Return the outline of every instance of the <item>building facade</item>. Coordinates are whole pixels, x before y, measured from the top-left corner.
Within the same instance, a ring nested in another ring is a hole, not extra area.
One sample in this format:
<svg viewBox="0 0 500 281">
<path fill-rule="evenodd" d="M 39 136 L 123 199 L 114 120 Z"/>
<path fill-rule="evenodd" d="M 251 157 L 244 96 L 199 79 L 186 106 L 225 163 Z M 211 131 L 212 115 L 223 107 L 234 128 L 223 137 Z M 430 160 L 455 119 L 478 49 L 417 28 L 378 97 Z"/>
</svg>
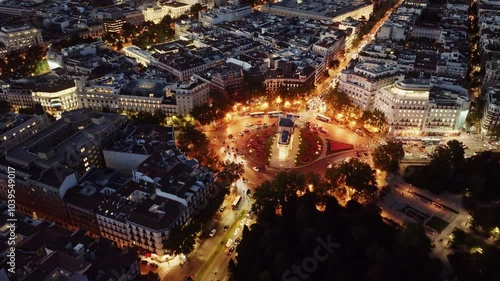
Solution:
<svg viewBox="0 0 500 281">
<path fill-rule="evenodd" d="M 9 52 L 15 50 L 28 48 L 36 45 L 40 46 L 43 45 L 43 41 L 41 32 L 39 29 L 31 27 L 27 25 L 20 26 L 10 27 L 5 26 L 0 28 L 0 42 L 4 44 L 7 51 Z"/>
<path fill-rule="evenodd" d="M 499 130 L 500 126 L 500 88 L 496 87 L 489 87 L 486 91 L 485 100 L 485 104 L 482 121 L 481 128 L 481 133 L 487 135 L 493 133 Z"/>
<path fill-rule="evenodd" d="M 351 101 L 351 102 L 364 111 L 372 110 L 374 106 L 376 92 L 383 87 L 393 84 L 398 78 L 398 71 L 396 66 L 381 62 L 371 61 L 361 61 L 355 65 L 352 69 L 346 69 L 341 72 L 339 83 L 339 90 L 347 94 Z"/>
<path fill-rule="evenodd" d="M 426 135 L 457 134 L 462 130 L 470 105 L 470 101 L 466 91 L 454 91 L 444 88 L 431 85 L 430 80 L 406 79 L 380 89 L 376 96 L 374 108 L 384 113 L 389 127 L 389 134 L 393 135 L 410 136 Z"/>
</svg>

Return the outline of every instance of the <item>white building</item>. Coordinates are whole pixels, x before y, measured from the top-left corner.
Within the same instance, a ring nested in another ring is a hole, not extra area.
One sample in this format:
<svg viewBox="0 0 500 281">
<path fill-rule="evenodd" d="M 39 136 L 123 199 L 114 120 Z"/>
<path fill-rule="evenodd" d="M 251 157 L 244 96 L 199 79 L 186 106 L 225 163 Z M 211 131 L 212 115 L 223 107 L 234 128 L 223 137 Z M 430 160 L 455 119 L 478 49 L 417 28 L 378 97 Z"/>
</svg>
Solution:
<svg viewBox="0 0 500 281">
<path fill-rule="evenodd" d="M 189 11 L 191 5 L 183 3 L 177 2 L 168 2 L 170 3 L 165 3 L 159 6 L 157 5 L 149 5 L 141 6 L 137 9 L 142 12 L 144 16 L 144 21 L 152 21 L 157 25 L 166 15 L 170 15 L 172 18 L 176 18 L 185 13 Z"/>
<path fill-rule="evenodd" d="M 397 41 L 402 40 L 406 40 L 408 34 L 407 30 L 407 26 L 406 24 L 391 22 L 393 21 L 388 20 L 382 25 L 376 35 L 377 39 L 391 39 Z"/>
<path fill-rule="evenodd" d="M 251 14 L 252 10 L 250 6 L 244 5 L 238 6 L 226 6 L 208 11 L 209 12 L 200 12 L 199 21 L 206 26 L 210 26 L 219 24 L 225 22 L 230 22 L 239 20 Z"/>
<path fill-rule="evenodd" d="M 465 122 L 470 103 L 467 93 L 454 91 L 431 85 L 430 80 L 406 79 L 408 80 L 398 81 L 392 85 L 380 89 L 376 96 L 374 108 L 384 113 L 390 129 L 388 134 L 395 135 L 406 135 L 410 136 L 414 135 L 431 134 L 458 134 L 461 130 Z"/>
<path fill-rule="evenodd" d="M 177 109 L 177 114 L 182 116 L 186 116 L 190 114 L 193 108 L 208 103 L 210 98 L 210 84 L 206 82 L 199 80 L 193 80 L 188 83 L 181 84 L 175 91 L 175 97 Z"/>
<path fill-rule="evenodd" d="M 387 64 L 382 62 L 368 61 L 361 61 L 355 65 L 353 69 L 346 69 L 341 72 L 339 84 L 339 89 L 348 95 L 353 104 L 365 111 L 372 110 L 374 105 L 375 95 L 379 89 L 388 85 L 392 85 L 398 78 L 396 66 Z"/>
<path fill-rule="evenodd" d="M 485 64 L 485 73 L 483 81 L 484 83 L 495 82 L 500 82 L 500 60 L 495 60 L 497 61 L 490 60 L 492 61 L 487 61 Z"/>
<path fill-rule="evenodd" d="M 485 105 L 483 114 L 481 130 L 483 134 L 488 134 L 494 132 L 500 128 L 500 88 L 496 87 L 490 87 L 487 91 L 485 97 Z"/>
<path fill-rule="evenodd" d="M 440 54 L 440 59 L 437 66 L 437 74 L 445 74 L 454 76 L 465 77 L 468 69 L 468 62 L 467 57 L 460 53 L 455 51 L 451 52 L 444 52 Z"/>
<path fill-rule="evenodd" d="M 9 27 L 5 26 L 0 28 L 0 42 L 4 44 L 7 51 L 9 52 L 14 50 L 28 48 L 32 46 L 39 45 L 39 46 L 43 45 L 43 41 L 41 32 L 38 28 L 33 28 L 27 25 L 21 25 L 23 26 Z"/>
<path fill-rule="evenodd" d="M 61 112 L 77 109 L 79 108 L 79 105 L 76 93 L 76 86 L 74 80 L 67 80 L 65 81 L 57 81 L 41 84 L 37 84 L 32 90 L 33 99 L 35 103 L 39 103 L 45 111 L 50 113 L 56 116 L 60 116 Z"/>
<path fill-rule="evenodd" d="M 102 111 L 109 110 L 113 112 L 120 112 L 122 111 L 134 113 L 141 112 L 147 112 L 153 114 L 159 110 L 163 111 L 167 116 L 174 116 L 177 112 L 177 108 L 175 102 L 175 97 L 172 96 L 170 90 L 175 89 L 178 85 L 175 83 L 168 83 L 163 80 L 155 79 L 143 79 L 139 78 L 130 80 L 121 75 L 109 75 L 90 81 L 85 85 L 79 83 L 79 89 L 77 92 L 80 107 L 85 108 L 89 108 L 95 111 Z"/>
</svg>

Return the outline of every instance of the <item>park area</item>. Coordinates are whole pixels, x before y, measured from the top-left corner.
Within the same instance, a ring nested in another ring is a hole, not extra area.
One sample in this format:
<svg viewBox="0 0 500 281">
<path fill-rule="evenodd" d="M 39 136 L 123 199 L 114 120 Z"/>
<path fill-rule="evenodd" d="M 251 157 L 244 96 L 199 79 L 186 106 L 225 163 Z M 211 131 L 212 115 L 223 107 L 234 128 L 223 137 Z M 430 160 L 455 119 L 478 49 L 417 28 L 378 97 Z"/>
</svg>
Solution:
<svg viewBox="0 0 500 281">
<path fill-rule="evenodd" d="M 327 152 L 326 155 L 329 155 L 335 153 L 354 149 L 353 145 L 335 141 L 334 140 L 326 139 L 327 148 Z"/>
<path fill-rule="evenodd" d="M 300 129 L 300 141 L 299 148 L 296 161 L 298 166 L 307 164 L 312 162 L 316 160 L 321 155 L 322 149 L 322 142 L 320 137 L 316 134 L 312 132 L 308 129 Z"/>
<path fill-rule="evenodd" d="M 277 130 L 273 128 L 268 128 L 270 129 L 265 129 L 261 131 L 248 141 L 247 147 L 248 151 L 248 155 L 254 160 L 262 164 L 268 165 L 270 156 L 271 148 Z"/>
</svg>

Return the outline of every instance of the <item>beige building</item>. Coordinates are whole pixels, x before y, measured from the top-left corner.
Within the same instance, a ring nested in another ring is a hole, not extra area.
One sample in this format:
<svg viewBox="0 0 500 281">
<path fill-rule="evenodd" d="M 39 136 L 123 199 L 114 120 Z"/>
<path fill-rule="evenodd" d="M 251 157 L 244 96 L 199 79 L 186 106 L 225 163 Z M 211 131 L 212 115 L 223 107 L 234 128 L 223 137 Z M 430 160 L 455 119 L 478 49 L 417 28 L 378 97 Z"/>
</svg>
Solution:
<svg viewBox="0 0 500 281">
<path fill-rule="evenodd" d="M 376 92 L 383 87 L 393 84 L 398 78 L 397 67 L 383 62 L 369 61 L 360 61 L 351 69 L 346 69 L 341 72 L 339 83 L 339 90 L 347 94 L 353 104 L 365 111 L 372 110 L 374 104 Z"/>
<path fill-rule="evenodd" d="M 194 107 L 202 105 L 208 103 L 210 98 L 210 84 L 206 82 L 199 80 L 193 80 L 189 83 L 181 84 L 175 91 L 175 97 L 177 110 L 177 114 L 180 115 L 185 116 L 189 115 Z"/>
<path fill-rule="evenodd" d="M 43 46 L 43 41 L 41 32 L 39 29 L 31 27 L 27 25 L 13 27 L 5 26 L 0 28 L 0 42 L 4 44 L 7 52 L 20 49 L 28 48 L 35 45 Z"/>
<path fill-rule="evenodd" d="M 452 90 L 440 87 L 432 86 L 430 80 L 406 79 L 380 89 L 376 96 L 374 108 L 384 113 L 389 127 L 389 134 L 393 135 L 412 136 L 430 134 L 456 134 L 460 132 L 463 127 L 470 105 L 470 101 L 466 91 Z"/>
<path fill-rule="evenodd" d="M 60 116 L 62 112 L 72 110 L 80 108 L 79 107 L 78 101 L 76 93 L 76 86 L 74 80 L 66 80 L 64 81 L 56 81 L 40 84 L 36 84 L 32 89 L 32 93 L 34 102 L 38 103 L 42 106 L 45 111 L 55 116 L 56 118 Z"/>
</svg>

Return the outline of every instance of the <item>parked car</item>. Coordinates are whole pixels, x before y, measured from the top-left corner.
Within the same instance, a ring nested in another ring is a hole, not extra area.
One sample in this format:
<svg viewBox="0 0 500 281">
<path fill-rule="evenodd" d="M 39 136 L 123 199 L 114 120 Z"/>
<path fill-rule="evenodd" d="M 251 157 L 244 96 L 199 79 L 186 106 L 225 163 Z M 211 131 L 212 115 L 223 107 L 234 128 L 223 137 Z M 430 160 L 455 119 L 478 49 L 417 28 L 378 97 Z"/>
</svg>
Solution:
<svg viewBox="0 0 500 281">
<path fill-rule="evenodd" d="M 141 262 L 140 263 L 144 265 L 148 265 L 150 263 L 146 260 L 141 260 Z"/>
<path fill-rule="evenodd" d="M 212 229 L 209 235 L 211 237 L 213 237 L 215 235 L 216 231 L 216 229 Z"/>
<path fill-rule="evenodd" d="M 227 205 L 223 205 L 222 207 L 221 205 L 220 212 L 223 212 L 225 210 L 226 206 Z"/>
<path fill-rule="evenodd" d="M 150 265 L 151 267 L 156 269 L 159 268 L 159 265 L 155 263 L 150 263 Z"/>
<path fill-rule="evenodd" d="M 233 251 L 234 253 L 235 247 L 231 247 L 230 250 L 229 250 L 227 255 L 229 256 L 232 255 Z"/>
<path fill-rule="evenodd" d="M 225 232 L 229 227 L 229 225 L 225 225 L 223 229 Z"/>
<path fill-rule="evenodd" d="M 240 230 L 240 228 L 238 228 L 234 231 L 233 235 L 234 233 L 235 236 L 239 234 Z"/>
<path fill-rule="evenodd" d="M 252 169 L 257 172 L 259 172 L 259 168 L 254 166 Z"/>
</svg>

